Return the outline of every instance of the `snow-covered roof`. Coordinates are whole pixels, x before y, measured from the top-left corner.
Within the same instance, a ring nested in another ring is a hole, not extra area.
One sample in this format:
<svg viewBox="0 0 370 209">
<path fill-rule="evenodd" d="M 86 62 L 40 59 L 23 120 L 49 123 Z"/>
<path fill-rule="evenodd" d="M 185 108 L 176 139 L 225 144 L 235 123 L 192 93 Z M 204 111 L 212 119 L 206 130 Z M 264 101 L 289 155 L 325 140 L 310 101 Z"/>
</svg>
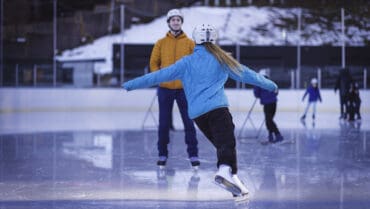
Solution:
<svg viewBox="0 0 370 209">
<path fill-rule="evenodd" d="M 298 15 L 298 9 L 287 9 L 268 7 L 256 7 L 252 6 L 248 7 L 226 8 L 197 6 L 196 7 L 184 8 L 181 10 L 185 17 L 183 27 L 184 32 L 190 37 L 195 26 L 199 24 L 206 23 L 214 25 L 219 31 L 219 44 L 229 44 L 238 43 L 241 45 L 283 45 L 286 43 L 298 43 L 298 33 L 296 29 L 290 30 L 285 30 L 275 26 L 279 24 L 279 17 L 290 18 L 292 19 Z M 69 50 L 65 50 L 56 60 L 63 62 L 66 61 L 89 60 L 104 59 L 106 64 L 100 63 L 94 71 L 97 73 L 103 74 L 112 72 L 112 45 L 116 43 L 135 44 L 153 44 L 159 39 L 163 37 L 168 30 L 166 22 L 166 17 L 162 16 L 146 24 L 133 25 L 130 29 L 125 30 L 123 35 L 119 34 L 109 35 L 96 39 L 92 43 Z M 321 30 L 318 24 L 311 24 L 305 28 L 312 31 L 311 36 L 302 38 L 301 45 L 310 45 L 315 46 L 330 42 L 334 45 L 340 45 L 340 41 L 338 33 L 340 30 L 340 24 L 338 24 L 338 28 L 333 31 L 317 32 Z M 354 28 L 350 28 L 351 34 L 353 35 L 351 40 L 356 40 L 356 43 L 363 43 L 364 32 L 370 38 L 370 32 Z"/>
</svg>

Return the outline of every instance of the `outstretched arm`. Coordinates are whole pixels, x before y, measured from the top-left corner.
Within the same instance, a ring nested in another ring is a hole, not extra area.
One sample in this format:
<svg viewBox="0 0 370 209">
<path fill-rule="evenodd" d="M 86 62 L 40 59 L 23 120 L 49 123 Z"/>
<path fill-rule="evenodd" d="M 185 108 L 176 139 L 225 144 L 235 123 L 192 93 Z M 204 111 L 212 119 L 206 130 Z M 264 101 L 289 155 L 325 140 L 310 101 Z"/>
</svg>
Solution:
<svg viewBox="0 0 370 209">
<path fill-rule="evenodd" d="M 185 66 L 184 59 L 179 60 L 179 61 L 172 65 L 162 69 L 131 80 L 122 84 L 122 87 L 128 91 L 136 89 L 150 87 L 157 84 L 167 81 L 178 80 L 176 79 L 181 79 Z"/>
<path fill-rule="evenodd" d="M 335 83 L 334 92 L 337 93 L 335 92 L 339 89 L 340 85 L 340 81 L 341 79 L 339 75 Z"/>
<path fill-rule="evenodd" d="M 322 102 L 321 93 L 320 95 L 320 90 L 318 90 L 318 97 L 320 102 Z"/>
<path fill-rule="evenodd" d="M 305 98 L 308 93 L 308 89 L 307 88 L 302 98 L 302 100 L 303 102 Z"/>
<path fill-rule="evenodd" d="M 242 67 L 240 75 L 239 75 L 235 73 L 230 70 L 228 70 L 229 74 L 230 77 L 235 80 L 241 82 L 249 84 L 260 87 L 269 91 L 277 91 L 278 87 L 274 82 L 257 73 L 254 71 L 243 65 L 242 66 Z"/>
</svg>

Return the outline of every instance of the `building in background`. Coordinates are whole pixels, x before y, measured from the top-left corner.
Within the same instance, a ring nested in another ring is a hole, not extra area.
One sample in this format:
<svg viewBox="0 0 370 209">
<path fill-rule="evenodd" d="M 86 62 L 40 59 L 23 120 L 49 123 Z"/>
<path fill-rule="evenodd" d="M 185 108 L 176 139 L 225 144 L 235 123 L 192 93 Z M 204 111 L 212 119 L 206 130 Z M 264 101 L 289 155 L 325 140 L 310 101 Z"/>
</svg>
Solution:
<svg viewBox="0 0 370 209">
<path fill-rule="evenodd" d="M 362 52 L 369 44 L 370 30 L 368 25 L 369 17 L 369 0 L 332 2 L 323 1 L 266 0 L 262 1 L 244 0 L 205 0 L 201 1 L 183 0 L 172 1 L 168 0 L 87 0 L 83 1 L 61 0 L 39 0 L 25 1 L 21 0 L 7 1 L 2 0 L 3 10 L 1 72 L 1 86 L 53 86 L 53 42 L 56 38 L 56 54 L 60 55 L 67 49 L 76 49 L 90 44 L 103 37 L 119 35 L 122 28 L 121 5 L 124 5 L 124 27 L 126 31 L 146 23 L 152 23 L 163 15 L 170 8 L 177 7 L 186 8 L 206 5 L 210 8 L 225 7 L 237 9 L 248 6 L 257 10 L 268 6 L 273 13 L 275 21 L 249 26 L 254 30 L 250 33 L 240 25 L 248 26 L 249 22 L 243 20 L 246 14 L 233 12 L 226 14 L 222 18 L 221 35 L 222 45 L 230 45 L 234 52 L 235 57 L 239 53 L 239 60 L 256 68 L 265 67 L 280 69 L 285 73 L 289 74 L 294 73 L 296 62 L 297 26 L 297 8 L 302 8 L 302 42 L 308 45 L 329 47 L 334 46 L 339 47 L 341 42 L 340 24 L 340 7 L 346 7 L 346 44 L 356 46 Z M 113 44 L 109 44 L 110 58 L 99 57 L 77 59 L 88 64 L 79 64 L 75 61 L 57 61 L 56 86 L 117 86 L 119 82 L 121 64 L 117 65 L 117 57 L 121 54 L 113 49 Z M 129 76 L 138 75 L 145 72 L 146 60 L 131 62 L 131 59 L 138 60 L 137 56 L 143 58 L 147 57 L 145 50 L 140 53 L 140 47 L 143 43 L 138 42 L 135 48 L 125 54 L 124 67 L 128 69 L 123 76 Z M 255 46 L 256 42 L 261 47 L 271 46 L 286 47 L 285 51 L 289 57 L 289 61 L 279 58 L 272 54 L 252 58 L 237 47 Z M 306 61 L 302 59 L 302 64 L 308 63 L 310 70 L 306 70 L 308 76 L 319 69 L 325 72 L 325 65 L 333 71 L 339 65 L 340 53 L 335 52 L 326 59 L 320 59 L 315 61 L 314 57 L 305 57 Z M 370 64 L 361 62 L 369 59 L 366 54 L 370 53 L 357 53 L 347 55 L 351 59 L 348 63 L 359 72 L 359 77 L 365 76 L 363 72 Z M 57 2 L 57 34 L 53 30 L 53 2 Z M 264 43 L 256 38 L 274 37 L 273 41 Z M 285 87 L 295 86 L 288 77 L 287 81 L 281 81 Z M 271 66 L 261 66 L 257 63 L 272 63 Z M 324 76 L 330 77 L 333 73 L 323 72 Z M 91 64 L 90 60 L 101 60 L 95 64 Z M 138 31 L 138 37 L 144 32 Z M 85 77 L 83 82 L 79 78 Z M 325 7 L 325 10 L 316 9 Z M 113 43 L 118 43 L 124 40 L 120 40 Z M 289 10 L 293 12 L 280 12 Z M 105 63 L 100 63 L 103 58 Z M 315 42 L 309 40 L 320 40 Z M 324 85 L 331 85 L 330 82 Z M 238 86 L 234 84 L 229 86 Z"/>
</svg>

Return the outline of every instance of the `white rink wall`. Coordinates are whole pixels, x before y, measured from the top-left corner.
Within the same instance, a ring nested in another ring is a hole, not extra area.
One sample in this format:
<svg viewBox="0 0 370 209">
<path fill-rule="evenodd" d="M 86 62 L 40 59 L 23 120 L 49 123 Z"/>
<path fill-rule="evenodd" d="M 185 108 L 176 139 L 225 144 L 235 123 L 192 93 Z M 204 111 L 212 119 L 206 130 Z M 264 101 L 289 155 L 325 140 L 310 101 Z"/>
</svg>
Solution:
<svg viewBox="0 0 370 209">
<path fill-rule="evenodd" d="M 96 111 L 101 112 L 143 112 L 147 111 L 156 93 L 155 88 L 138 90 L 127 92 L 118 88 L 94 88 L 90 89 L 40 88 L 0 88 L 0 113 L 29 112 L 92 112 Z M 307 101 L 301 102 L 304 90 L 280 90 L 278 98 L 278 111 L 285 112 L 299 112 L 303 111 Z M 243 112 L 248 111 L 255 99 L 251 89 L 238 90 L 232 89 L 227 89 L 226 93 L 228 97 L 231 111 Z M 322 89 L 321 94 L 324 102 L 318 104 L 317 109 L 320 112 L 339 112 L 339 96 L 331 89 Z M 361 111 L 364 115 L 370 112 L 370 90 L 361 90 L 360 95 L 362 100 Z M 158 110 L 156 98 L 153 107 L 153 112 Z M 255 111 L 262 111 L 261 105 L 256 105 Z"/>
</svg>

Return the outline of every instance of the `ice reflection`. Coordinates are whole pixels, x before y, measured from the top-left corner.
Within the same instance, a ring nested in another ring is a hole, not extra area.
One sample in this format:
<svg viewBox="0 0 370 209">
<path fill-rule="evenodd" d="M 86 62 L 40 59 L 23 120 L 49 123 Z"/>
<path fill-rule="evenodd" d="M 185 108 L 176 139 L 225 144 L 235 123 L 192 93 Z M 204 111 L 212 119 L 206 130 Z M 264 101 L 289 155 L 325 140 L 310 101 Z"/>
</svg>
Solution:
<svg viewBox="0 0 370 209">
<path fill-rule="evenodd" d="M 103 133 L 81 132 L 76 132 L 78 133 L 73 133 L 73 137 L 71 141 L 63 142 L 62 146 L 62 150 L 65 155 L 73 157 L 79 159 L 85 160 L 92 163 L 95 166 L 99 168 L 112 169 L 113 160 L 112 151 L 113 138 L 112 134 Z"/>
<path fill-rule="evenodd" d="M 149 200 L 147 208 L 158 206 L 169 209 L 173 206 L 187 208 L 241 208 L 232 204 L 231 195 L 214 185 L 212 181 L 215 171 L 215 150 L 205 138 L 199 137 L 199 145 L 202 162 L 199 172 L 192 172 L 184 146 L 182 132 L 174 132 L 170 147 L 169 165 L 162 173 L 157 169 L 156 162 L 157 158 L 156 141 L 156 131 L 78 131 L 73 132 L 39 133 L 32 134 L 0 135 L 0 202 L 9 201 L 17 202 L 26 200 L 49 202 L 55 201 L 56 206 L 61 204 L 58 200 L 80 202 L 75 208 L 83 208 L 81 201 L 123 201 L 122 205 L 127 206 L 132 201 L 136 203 Z M 238 143 L 239 175 L 253 194 L 248 208 L 260 209 L 273 208 L 314 208 L 318 205 L 322 208 L 367 208 L 363 204 L 368 204 L 370 193 L 370 144 L 367 140 L 369 132 L 349 123 L 343 123 L 340 129 L 330 130 L 323 130 L 308 124 L 304 129 L 282 130 L 287 138 L 296 142 L 279 145 L 263 146 L 256 140 L 249 143 Z M 107 208 L 105 204 L 95 208 Z M 168 201 L 178 201 L 169 205 Z M 210 207 L 203 207 L 211 202 Z M 40 208 L 54 208 L 45 206 Z"/>
</svg>

